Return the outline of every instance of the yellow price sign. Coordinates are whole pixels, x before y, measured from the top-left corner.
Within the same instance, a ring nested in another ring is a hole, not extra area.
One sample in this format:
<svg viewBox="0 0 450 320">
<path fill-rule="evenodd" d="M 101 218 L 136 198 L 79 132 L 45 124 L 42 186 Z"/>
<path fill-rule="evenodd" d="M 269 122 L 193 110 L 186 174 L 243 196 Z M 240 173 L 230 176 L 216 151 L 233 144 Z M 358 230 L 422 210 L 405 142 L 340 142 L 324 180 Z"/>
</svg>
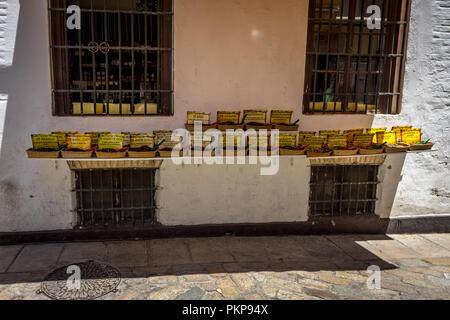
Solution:
<svg viewBox="0 0 450 320">
<path fill-rule="evenodd" d="M 422 136 L 421 129 L 410 129 L 412 130 L 402 131 L 401 134 L 401 139 L 403 143 L 412 144 L 418 144 L 422 142 Z"/>
<path fill-rule="evenodd" d="M 155 141 L 155 136 L 153 135 L 132 135 L 130 139 L 130 148 L 133 149 L 137 149 L 145 147 L 152 148 L 155 146 L 154 139 Z"/>
<path fill-rule="evenodd" d="M 263 149 L 265 148 L 267 149 L 269 145 L 269 141 L 270 137 L 264 136 L 259 136 L 251 135 L 253 136 L 249 136 L 249 145 L 251 149 L 257 149 L 258 147 Z"/>
<path fill-rule="evenodd" d="M 98 142 L 99 150 L 108 150 L 106 149 L 118 150 L 123 148 L 123 135 L 121 134 L 104 134 L 99 137 Z"/>
<path fill-rule="evenodd" d="M 265 124 L 266 122 L 267 115 L 267 111 L 265 110 L 245 110 L 244 113 L 245 120 L 244 123 L 247 124 L 252 123 Z"/>
<path fill-rule="evenodd" d="M 345 130 L 343 133 L 347 136 L 347 140 L 348 144 L 352 144 L 354 136 L 354 135 L 358 134 L 362 134 L 364 133 L 364 129 L 353 129 L 351 130 Z"/>
<path fill-rule="evenodd" d="M 271 116 L 270 123 L 273 124 L 290 124 L 291 122 L 293 111 L 287 110 L 274 110 L 272 111 L 271 112 Z"/>
<path fill-rule="evenodd" d="M 91 135 L 92 139 L 92 145 L 96 146 L 97 144 L 98 146 L 98 139 L 100 135 L 106 134 L 110 134 L 110 132 L 87 132 L 84 134 Z"/>
<path fill-rule="evenodd" d="M 373 143 L 374 134 L 357 134 L 359 135 L 354 135 L 353 144 L 354 146 L 358 146 L 363 147 L 371 146 Z"/>
<path fill-rule="evenodd" d="M 294 147 L 296 146 L 297 138 L 297 134 L 280 134 L 279 137 L 279 147 Z"/>
<path fill-rule="evenodd" d="M 239 148 L 246 147 L 241 145 L 242 140 L 242 136 L 238 134 L 233 135 L 231 134 L 224 134 L 222 137 L 222 146 L 225 148 L 229 147 L 227 146 L 232 146 L 235 148 Z"/>
<path fill-rule="evenodd" d="M 304 140 L 303 144 L 313 148 L 322 148 L 324 145 L 326 141 L 324 137 L 322 136 L 316 137 L 318 136 L 306 136 L 304 139 Z"/>
<path fill-rule="evenodd" d="M 374 135 L 373 142 L 374 144 L 377 143 L 377 136 L 376 136 L 378 132 L 386 132 L 387 130 L 387 128 L 385 127 L 383 128 L 368 128 L 367 130 L 367 134 L 372 134 Z"/>
<path fill-rule="evenodd" d="M 378 132 L 376 133 L 377 143 L 378 144 L 380 145 L 384 143 L 391 144 L 396 144 L 397 142 L 396 136 L 396 132 L 391 131 L 387 131 L 385 132 Z"/>
<path fill-rule="evenodd" d="M 85 151 L 90 150 L 92 146 L 92 136 L 88 134 L 76 134 L 74 135 L 69 135 L 67 138 L 67 145 L 68 143 L 67 149 L 70 150 L 81 150 Z"/>
<path fill-rule="evenodd" d="M 304 145 L 304 139 L 308 136 L 315 136 L 316 134 L 316 132 L 312 131 L 300 131 L 299 134 L 299 145 Z"/>
<path fill-rule="evenodd" d="M 328 136 L 328 138 L 327 143 L 329 148 L 342 147 L 344 148 L 347 147 L 347 135 L 335 135 L 333 136 Z"/>
<path fill-rule="evenodd" d="M 228 123 L 232 124 L 237 125 L 239 124 L 240 116 L 240 112 L 236 111 L 219 111 L 217 114 L 217 121 L 222 124 L 224 123 Z"/>
<path fill-rule="evenodd" d="M 161 130 L 163 131 L 155 131 L 154 134 L 156 138 L 156 143 L 159 144 L 164 140 L 164 143 L 160 145 L 159 149 L 172 149 L 181 142 L 181 137 L 177 140 L 172 141 L 172 136 L 173 132 L 171 131 L 167 131 Z"/>
<path fill-rule="evenodd" d="M 203 125 L 208 125 L 210 122 L 210 116 L 211 114 L 206 112 L 202 112 L 188 111 L 187 116 L 187 124 L 192 125 L 196 122 L 202 122 Z"/>
<path fill-rule="evenodd" d="M 319 131 L 319 136 L 321 136 L 327 138 L 328 136 L 335 135 L 339 135 L 341 131 L 339 130 L 323 130 Z"/>
<path fill-rule="evenodd" d="M 58 149 L 60 145 L 59 144 L 58 137 L 57 135 L 49 134 L 34 134 L 36 135 L 32 135 L 32 139 L 33 149 L 36 150 L 48 149 L 51 150 L 56 150 Z"/>
</svg>

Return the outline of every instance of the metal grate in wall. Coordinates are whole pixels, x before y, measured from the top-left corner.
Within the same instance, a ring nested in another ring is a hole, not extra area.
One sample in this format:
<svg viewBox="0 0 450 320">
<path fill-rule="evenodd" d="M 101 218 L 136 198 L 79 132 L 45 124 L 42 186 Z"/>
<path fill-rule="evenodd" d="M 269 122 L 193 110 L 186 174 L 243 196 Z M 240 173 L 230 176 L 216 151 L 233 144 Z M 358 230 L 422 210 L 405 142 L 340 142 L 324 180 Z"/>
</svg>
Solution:
<svg viewBox="0 0 450 320">
<path fill-rule="evenodd" d="M 377 200 L 376 196 L 377 192 L 379 166 L 375 165 L 327 165 L 325 166 L 313 166 L 311 170 L 309 212 L 310 217 L 356 216 L 375 214 L 375 204 Z"/>
<path fill-rule="evenodd" d="M 155 209 L 156 209 L 155 198 L 155 192 L 157 189 L 155 185 L 155 173 L 156 169 L 94 169 L 90 170 L 74 170 L 75 180 L 76 206 L 79 227 L 112 226 L 130 225 L 128 226 L 155 224 L 156 220 Z"/>
<path fill-rule="evenodd" d="M 411 0 L 309 0 L 309 11 L 308 41 L 305 80 L 304 113 L 374 113 L 395 114 L 400 113 L 404 70 L 406 58 L 408 30 L 410 16 Z"/>
<path fill-rule="evenodd" d="M 49 0 L 49 15 L 51 42 L 50 46 L 53 69 L 54 114 L 64 116 L 76 116 L 125 115 L 141 116 L 150 115 L 171 115 L 173 86 L 172 75 L 173 27 L 172 23 L 173 17 L 172 0 Z M 67 22 L 74 13 L 67 12 L 67 8 L 77 5 L 80 9 L 80 29 L 68 27 Z"/>
</svg>

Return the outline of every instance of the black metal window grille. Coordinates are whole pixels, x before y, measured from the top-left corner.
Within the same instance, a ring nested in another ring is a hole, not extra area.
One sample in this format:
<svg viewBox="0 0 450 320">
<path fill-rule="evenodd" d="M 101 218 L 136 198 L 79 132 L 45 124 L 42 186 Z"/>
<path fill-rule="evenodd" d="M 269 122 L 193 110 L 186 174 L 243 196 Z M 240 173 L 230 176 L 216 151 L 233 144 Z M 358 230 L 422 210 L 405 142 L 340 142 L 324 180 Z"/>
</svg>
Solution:
<svg viewBox="0 0 450 320">
<path fill-rule="evenodd" d="M 309 16 L 308 35 L 304 98 L 304 114 L 325 113 L 371 113 L 394 114 L 400 113 L 402 96 L 403 79 L 407 47 L 407 39 L 410 15 L 411 0 L 309 0 Z M 367 8 L 372 5 L 377 5 L 380 9 L 381 16 L 380 29 L 369 29 L 367 22 L 372 13 L 367 13 Z"/>
<path fill-rule="evenodd" d="M 379 167 L 376 165 L 328 165 L 324 166 L 312 166 L 311 171 L 309 211 L 310 217 L 356 216 L 365 215 L 371 215 L 375 213 L 375 208 L 378 180 L 378 173 Z"/>
<path fill-rule="evenodd" d="M 173 57 L 173 0 L 49 0 L 49 21 L 51 42 L 50 46 L 53 76 L 53 114 L 61 116 L 124 116 L 173 115 L 173 89 L 172 65 Z M 71 15 L 67 13 L 67 7 L 75 5 L 81 9 L 81 29 L 69 29 L 66 22 Z"/>
<path fill-rule="evenodd" d="M 155 173 L 156 169 L 97 169 L 93 170 L 74 170 L 75 178 L 76 208 L 78 219 L 78 226 L 83 227 L 105 226 L 139 225 L 155 224 L 156 220 L 155 209 L 156 209 L 155 198 Z"/>
</svg>

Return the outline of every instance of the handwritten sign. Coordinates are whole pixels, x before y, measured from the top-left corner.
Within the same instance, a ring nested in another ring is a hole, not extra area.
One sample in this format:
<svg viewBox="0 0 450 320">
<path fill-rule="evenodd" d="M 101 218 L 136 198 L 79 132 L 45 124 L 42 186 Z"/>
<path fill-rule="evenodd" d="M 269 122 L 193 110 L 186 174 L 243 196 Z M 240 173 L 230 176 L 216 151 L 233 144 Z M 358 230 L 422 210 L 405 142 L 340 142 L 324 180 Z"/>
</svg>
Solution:
<svg viewBox="0 0 450 320">
<path fill-rule="evenodd" d="M 418 144 L 422 142 L 421 136 L 422 138 L 421 129 L 412 129 L 410 130 L 402 131 L 401 135 L 401 139 L 403 143 L 412 144 Z"/>
<path fill-rule="evenodd" d="M 56 132 L 52 132 L 52 134 L 57 136 L 58 138 L 59 147 L 60 146 L 62 146 L 66 144 L 67 143 L 66 140 L 68 135 L 76 134 L 79 132 L 71 131 L 58 131 Z"/>
<path fill-rule="evenodd" d="M 141 134 L 143 135 L 132 135 L 130 141 L 130 148 L 133 149 L 137 149 L 145 147 L 152 148 L 155 146 L 154 139 L 155 141 L 155 136 L 153 135 L 145 135 Z"/>
<path fill-rule="evenodd" d="M 244 147 L 241 145 L 242 137 L 242 136 L 238 134 L 235 135 L 231 134 L 224 134 L 222 139 L 222 144 L 223 148 L 231 147 L 235 148 L 239 148 Z"/>
<path fill-rule="evenodd" d="M 110 134 L 110 132 L 88 132 L 84 134 L 86 134 L 91 135 L 92 139 L 92 145 L 94 146 L 98 145 L 98 139 L 100 135 L 106 134 Z"/>
<path fill-rule="evenodd" d="M 172 131 L 168 131 L 162 130 L 164 131 L 155 131 L 154 134 L 156 138 L 156 143 L 158 144 L 162 142 L 162 140 L 165 140 L 163 144 L 160 147 L 160 149 L 172 149 L 181 142 L 181 137 L 177 140 L 172 141 Z"/>
<path fill-rule="evenodd" d="M 385 143 L 390 144 L 395 144 L 397 143 L 396 136 L 396 132 L 391 131 L 388 131 L 384 132 L 377 132 L 376 136 L 377 140 L 377 144 L 381 145 L 381 144 Z"/>
<path fill-rule="evenodd" d="M 316 132 L 312 131 L 300 131 L 299 134 L 299 145 L 304 145 L 304 139 L 308 136 L 315 136 L 316 134 Z"/>
<path fill-rule="evenodd" d="M 297 138 L 297 134 L 280 134 L 279 137 L 279 147 L 294 147 L 296 146 Z"/>
<path fill-rule="evenodd" d="M 326 141 L 326 139 L 322 136 L 316 137 L 318 136 L 306 136 L 304 140 L 303 145 L 308 145 L 309 147 L 316 148 L 322 148 Z"/>
<path fill-rule="evenodd" d="M 291 122 L 293 111 L 287 110 L 274 110 L 272 111 L 271 112 L 271 116 L 270 123 L 273 124 L 290 124 Z"/>
<path fill-rule="evenodd" d="M 338 135 L 340 134 L 340 130 L 321 130 L 323 131 L 319 131 L 319 136 L 325 137 L 326 138 L 331 135 Z"/>
<path fill-rule="evenodd" d="M 189 125 L 193 125 L 194 123 L 198 121 L 203 123 L 203 125 L 208 125 L 210 122 L 210 113 L 202 112 L 188 111 L 187 116 L 187 122 Z"/>
<path fill-rule="evenodd" d="M 70 150 L 74 150 L 74 149 L 86 151 L 90 149 L 91 149 L 92 141 L 92 136 L 88 134 L 74 134 L 76 135 L 71 135 L 67 137 L 67 149 Z"/>
<path fill-rule="evenodd" d="M 236 111 L 219 111 L 217 114 L 217 121 L 222 124 L 224 123 L 228 123 L 237 125 L 239 124 L 240 116 L 240 112 Z"/>
<path fill-rule="evenodd" d="M 353 144 L 355 146 L 365 147 L 370 146 L 373 144 L 373 140 L 374 134 L 356 134 L 358 135 L 354 135 Z"/>
<path fill-rule="evenodd" d="M 371 128 L 367 129 L 367 134 L 373 134 L 374 136 L 373 140 L 373 144 L 376 144 L 377 142 L 377 138 L 376 134 L 379 132 L 386 132 L 387 130 L 387 128 L 385 127 L 383 128 Z"/>
<path fill-rule="evenodd" d="M 332 136 L 328 136 L 327 144 L 330 149 L 335 147 L 346 148 L 347 146 L 347 135 L 336 135 Z"/>
<path fill-rule="evenodd" d="M 257 135 L 259 136 L 250 136 L 249 139 L 249 145 L 251 149 L 255 149 L 259 148 L 262 149 L 266 148 L 267 149 L 269 145 L 269 141 L 270 137 L 265 136 L 261 136 Z"/>
<path fill-rule="evenodd" d="M 107 149 L 118 150 L 123 148 L 123 135 L 121 134 L 104 134 L 99 137 L 98 142 L 99 150 L 105 150 Z"/>
<path fill-rule="evenodd" d="M 59 147 L 58 136 L 51 134 L 34 134 L 36 135 L 32 135 L 32 139 L 33 147 L 34 150 L 48 149 L 53 150 L 57 150 Z"/>
<path fill-rule="evenodd" d="M 265 110 L 245 110 L 244 113 L 245 120 L 244 122 L 245 124 L 254 123 L 265 124 L 266 122 L 267 115 L 267 111 Z"/>
<path fill-rule="evenodd" d="M 348 144 L 352 144 L 354 136 L 354 135 L 358 134 L 362 134 L 364 133 L 364 129 L 353 129 L 351 130 L 345 130 L 343 133 L 347 136 L 347 140 Z"/>
</svg>

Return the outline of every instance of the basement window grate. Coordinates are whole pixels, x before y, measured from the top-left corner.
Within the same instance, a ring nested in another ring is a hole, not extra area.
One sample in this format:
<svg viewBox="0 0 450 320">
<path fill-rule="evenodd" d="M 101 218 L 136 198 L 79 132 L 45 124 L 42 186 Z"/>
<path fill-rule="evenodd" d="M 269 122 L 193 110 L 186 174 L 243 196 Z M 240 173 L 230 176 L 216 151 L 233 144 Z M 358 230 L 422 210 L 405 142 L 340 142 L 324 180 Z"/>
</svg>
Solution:
<svg viewBox="0 0 450 320">
<path fill-rule="evenodd" d="M 140 225 L 156 224 L 156 215 L 155 192 L 157 189 L 155 185 L 155 175 L 156 169 L 92 169 L 90 170 L 75 170 L 75 189 L 73 190 L 76 194 L 76 208 L 79 227 L 114 226 L 129 225 L 127 226 Z"/>
<path fill-rule="evenodd" d="M 379 166 L 375 165 L 328 165 L 324 166 L 313 166 L 311 169 L 309 212 L 310 217 L 356 216 L 369 215 L 375 214 L 375 205 L 377 200 L 376 196 L 377 192 Z"/>
</svg>

